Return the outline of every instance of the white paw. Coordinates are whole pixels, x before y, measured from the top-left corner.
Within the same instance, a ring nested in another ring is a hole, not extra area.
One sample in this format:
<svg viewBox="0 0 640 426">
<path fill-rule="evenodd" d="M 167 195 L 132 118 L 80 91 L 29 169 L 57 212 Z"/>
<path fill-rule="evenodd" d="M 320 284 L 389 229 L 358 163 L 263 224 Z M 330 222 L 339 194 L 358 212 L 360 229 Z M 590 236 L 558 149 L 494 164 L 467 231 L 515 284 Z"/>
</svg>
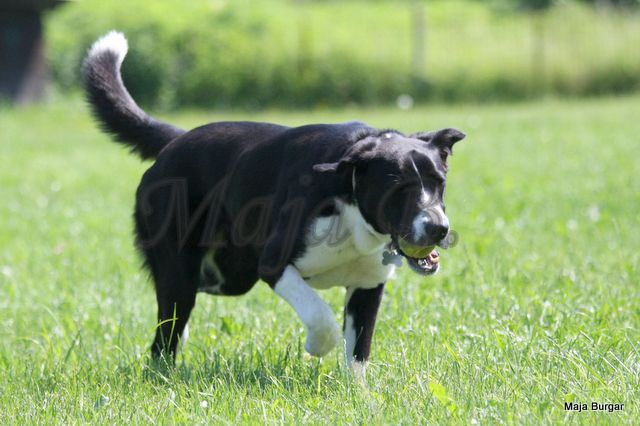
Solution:
<svg viewBox="0 0 640 426">
<path fill-rule="evenodd" d="M 341 342 L 341 331 L 336 322 L 333 319 L 329 324 L 329 322 L 312 327 L 309 327 L 305 345 L 305 350 L 311 355 L 321 357 L 328 353 Z"/>
<path fill-rule="evenodd" d="M 353 378 L 357 383 L 361 385 L 366 386 L 366 363 L 358 361 L 353 360 L 349 365 L 349 369 Z"/>
</svg>

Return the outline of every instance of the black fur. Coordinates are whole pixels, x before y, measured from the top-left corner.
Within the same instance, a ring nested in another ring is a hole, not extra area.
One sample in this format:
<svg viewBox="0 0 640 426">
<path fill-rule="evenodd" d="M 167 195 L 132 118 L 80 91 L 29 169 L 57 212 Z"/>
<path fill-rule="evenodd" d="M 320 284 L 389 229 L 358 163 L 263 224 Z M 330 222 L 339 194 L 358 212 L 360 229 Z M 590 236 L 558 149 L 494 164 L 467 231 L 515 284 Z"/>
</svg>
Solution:
<svg viewBox="0 0 640 426">
<path fill-rule="evenodd" d="M 372 289 L 358 289 L 354 290 L 345 307 L 345 322 L 348 314 L 353 318 L 353 325 L 356 335 L 356 339 L 354 349 L 352 354 L 347 354 L 348 357 L 352 357 L 356 361 L 362 362 L 367 361 L 369 357 L 373 333 L 375 326 L 378 311 L 382 298 L 385 283 L 383 283 Z"/>
</svg>

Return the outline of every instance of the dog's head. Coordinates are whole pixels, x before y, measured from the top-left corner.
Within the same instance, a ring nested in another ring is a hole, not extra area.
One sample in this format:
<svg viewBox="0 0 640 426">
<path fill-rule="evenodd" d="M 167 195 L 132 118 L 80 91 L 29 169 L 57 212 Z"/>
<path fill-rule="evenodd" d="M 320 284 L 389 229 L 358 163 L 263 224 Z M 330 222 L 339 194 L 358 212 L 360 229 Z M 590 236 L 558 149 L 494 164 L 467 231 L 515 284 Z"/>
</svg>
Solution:
<svg viewBox="0 0 640 426">
<path fill-rule="evenodd" d="M 452 153 L 452 146 L 466 136 L 456 129 L 444 129 L 439 131 L 417 133 L 407 137 L 395 131 L 387 131 L 370 135 L 360 139 L 337 163 L 319 164 L 313 168 L 321 172 L 336 173 L 346 180 L 363 217 L 378 233 L 390 235 L 394 244 L 405 257 L 413 270 L 422 274 L 431 274 L 437 271 L 439 265 L 435 245 L 441 245 L 449 231 L 449 222 L 445 212 L 444 199 L 448 158 Z"/>
</svg>

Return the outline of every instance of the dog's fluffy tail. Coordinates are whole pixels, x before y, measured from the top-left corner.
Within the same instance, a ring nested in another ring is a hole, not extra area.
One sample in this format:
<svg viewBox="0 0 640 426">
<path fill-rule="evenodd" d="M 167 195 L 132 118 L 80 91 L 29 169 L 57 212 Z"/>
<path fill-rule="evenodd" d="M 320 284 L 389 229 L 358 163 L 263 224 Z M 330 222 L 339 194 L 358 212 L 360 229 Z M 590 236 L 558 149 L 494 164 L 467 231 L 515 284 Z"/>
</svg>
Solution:
<svg viewBox="0 0 640 426">
<path fill-rule="evenodd" d="M 155 120 L 144 112 L 135 102 L 126 89 L 121 78 L 120 68 L 128 49 L 128 42 L 121 32 L 112 31 L 96 41 L 89 50 L 83 64 L 83 74 L 87 99 L 96 117 L 104 131 L 112 135 L 116 141 L 129 146 L 144 159 L 155 158 L 162 149 L 171 141 L 186 132 L 168 124 Z"/>
</svg>

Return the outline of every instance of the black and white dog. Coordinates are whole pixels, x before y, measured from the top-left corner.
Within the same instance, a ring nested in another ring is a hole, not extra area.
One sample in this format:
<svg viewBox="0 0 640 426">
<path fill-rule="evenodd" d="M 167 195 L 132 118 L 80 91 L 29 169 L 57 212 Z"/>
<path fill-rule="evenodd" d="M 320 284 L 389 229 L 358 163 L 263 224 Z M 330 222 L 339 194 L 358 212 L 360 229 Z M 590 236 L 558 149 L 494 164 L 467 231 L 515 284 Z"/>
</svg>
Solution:
<svg viewBox="0 0 640 426">
<path fill-rule="evenodd" d="M 156 159 L 141 180 L 136 196 L 135 219 L 137 243 L 154 278 L 158 307 L 158 328 L 151 349 L 154 358 L 164 354 L 175 356 L 178 339 L 186 339 L 186 326 L 198 292 L 220 295 L 240 295 L 249 291 L 260 278 L 294 308 L 307 330 L 305 349 L 314 356 L 324 356 L 343 340 L 331 309 L 313 290 L 343 285 L 346 289 L 344 332 L 347 364 L 362 373 L 369 353 L 377 313 L 385 284 L 401 255 L 415 272 L 425 275 L 435 273 L 439 266 L 435 245 L 443 245 L 450 229 L 443 202 L 447 163 L 453 145 L 465 135 L 453 129 L 405 135 L 393 130 L 377 130 L 357 121 L 341 124 L 318 124 L 292 128 L 274 124 L 250 122 L 219 122 L 185 131 L 153 119 L 137 106 L 122 83 L 120 67 L 129 46 L 121 33 L 111 32 L 92 45 L 83 67 L 88 100 L 102 128 L 145 159 Z"/>
</svg>

